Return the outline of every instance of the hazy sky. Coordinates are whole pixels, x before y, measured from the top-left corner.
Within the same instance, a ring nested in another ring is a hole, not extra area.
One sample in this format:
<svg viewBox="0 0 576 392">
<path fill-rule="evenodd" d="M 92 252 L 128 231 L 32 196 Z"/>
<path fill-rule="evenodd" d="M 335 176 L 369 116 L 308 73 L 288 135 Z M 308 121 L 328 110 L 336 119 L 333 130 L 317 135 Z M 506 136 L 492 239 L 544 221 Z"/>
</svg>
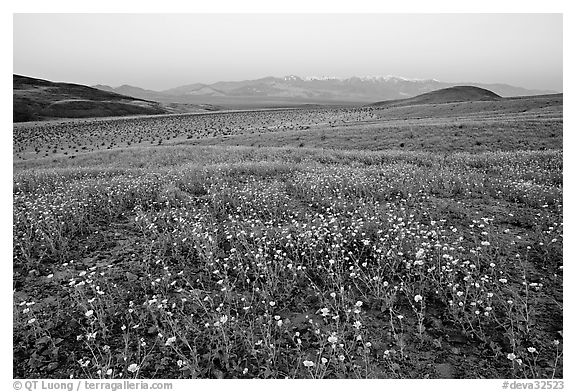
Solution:
<svg viewBox="0 0 576 392">
<path fill-rule="evenodd" d="M 126 84 L 159 90 L 197 82 L 210 83 L 223 80 L 238 80 L 295 74 L 301 76 L 341 76 L 393 75 L 414 78 L 434 78 L 442 81 L 463 82 L 505 83 L 523 87 L 562 91 L 562 14 L 120 14 L 14 14 L 13 63 L 14 73 L 57 81 L 64 81 L 91 85 L 100 83 L 115 86 Z"/>
</svg>

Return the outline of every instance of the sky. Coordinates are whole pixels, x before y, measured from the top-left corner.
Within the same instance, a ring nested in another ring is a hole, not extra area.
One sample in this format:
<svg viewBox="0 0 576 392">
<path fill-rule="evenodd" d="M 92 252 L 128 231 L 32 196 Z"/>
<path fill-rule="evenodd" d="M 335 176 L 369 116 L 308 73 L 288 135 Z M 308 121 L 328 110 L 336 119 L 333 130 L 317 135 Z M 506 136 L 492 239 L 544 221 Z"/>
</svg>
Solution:
<svg viewBox="0 0 576 392">
<path fill-rule="evenodd" d="M 338 77 L 388 75 L 453 82 L 502 83 L 533 89 L 563 91 L 562 14 L 371 14 L 13 14 L 13 72 L 31 77 L 90 85 L 105 84 L 114 87 L 125 84 L 156 90 L 162 90 L 192 83 L 213 83 L 219 81 L 254 79 L 269 76 L 334 76 Z"/>
</svg>

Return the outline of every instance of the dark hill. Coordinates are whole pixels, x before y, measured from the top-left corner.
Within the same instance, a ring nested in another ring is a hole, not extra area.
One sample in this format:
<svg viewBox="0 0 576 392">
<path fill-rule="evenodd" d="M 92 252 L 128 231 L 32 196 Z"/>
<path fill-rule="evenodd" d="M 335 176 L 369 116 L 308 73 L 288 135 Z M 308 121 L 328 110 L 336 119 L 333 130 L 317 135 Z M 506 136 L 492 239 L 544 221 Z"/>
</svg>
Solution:
<svg viewBox="0 0 576 392">
<path fill-rule="evenodd" d="M 42 120 L 54 118 L 75 118 L 113 116 L 163 114 L 168 111 L 157 103 L 77 84 L 65 83 L 59 83 L 17 75 L 13 75 L 13 122 Z"/>
<path fill-rule="evenodd" d="M 411 98 L 396 100 L 392 100 L 377 102 L 370 106 L 387 107 L 411 106 L 415 105 L 440 104 L 459 102 L 486 101 L 495 101 L 503 98 L 489 90 L 473 86 L 455 86 L 426 93 Z"/>
</svg>

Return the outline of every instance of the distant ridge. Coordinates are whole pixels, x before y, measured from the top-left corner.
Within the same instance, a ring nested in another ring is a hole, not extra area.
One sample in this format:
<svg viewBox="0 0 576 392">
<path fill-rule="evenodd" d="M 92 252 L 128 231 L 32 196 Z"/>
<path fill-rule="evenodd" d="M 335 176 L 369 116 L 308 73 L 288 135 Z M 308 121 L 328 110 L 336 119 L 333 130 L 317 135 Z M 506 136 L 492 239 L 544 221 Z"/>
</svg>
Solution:
<svg viewBox="0 0 576 392">
<path fill-rule="evenodd" d="M 434 79 L 413 79 L 391 76 L 353 77 L 346 78 L 332 77 L 310 77 L 304 78 L 294 75 L 281 77 L 266 77 L 252 80 L 234 81 L 221 81 L 211 84 L 193 83 L 161 91 L 153 91 L 125 85 L 114 88 L 107 86 L 95 86 L 105 90 L 160 102 L 176 102 L 196 104 L 205 103 L 229 106 L 246 105 L 259 105 L 264 106 L 274 104 L 294 105 L 305 104 L 368 104 L 374 102 L 409 98 L 436 90 L 457 86 L 472 86 L 489 90 L 502 97 L 532 96 L 555 93 L 547 90 L 533 90 L 502 84 L 493 84 L 466 82 L 454 83 L 441 81 Z"/>
<path fill-rule="evenodd" d="M 442 89 L 426 93 L 411 98 L 396 100 L 389 100 L 377 102 L 369 106 L 389 107 L 407 106 L 429 104 L 440 104 L 458 102 L 487 101 L 494 101 L 502 99 L 502 97 L 495 93 L 486 89 L 473 86 L 456 86 Z"/>
</svg>

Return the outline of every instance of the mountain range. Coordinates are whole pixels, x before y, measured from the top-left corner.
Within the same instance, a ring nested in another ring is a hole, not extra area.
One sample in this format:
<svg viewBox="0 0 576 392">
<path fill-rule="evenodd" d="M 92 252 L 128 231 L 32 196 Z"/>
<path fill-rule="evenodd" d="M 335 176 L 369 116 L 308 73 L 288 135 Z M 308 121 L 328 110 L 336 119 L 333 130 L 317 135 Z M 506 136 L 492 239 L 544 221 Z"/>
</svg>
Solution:
<svg viewBox="0 0 576 392">
<path fill-rule="evenodd" d="M 76 118 L 184 113 L 201 113 L 215 110 L 306 106 L 313 104 L 338 104 L 371 105 L 390 108 L 400 106 L 469 101 L 494 101 L 509 97 L 543 95 L 550 91 L 536 91 L 505 85 L 487 85 L 490 89 L 479 87 L 483 85 L 456 86 L 434 80 L 413 80 L 395 77 L 351 78 L 301 78 L 294 76 L 279 78 L 269 77 L 255 80 L 186 85 L 163 91 L 154 91 L 126 85 L 116 88 L 100 85 L 91 87 L 69 83 L 55 82 L 13 74 L 13 122 L 43 120 L 59 118 Z"/>
<path fill-rule="evenodd" d="M 115 88 L 104 85 L 92 86 L 98 89 L 142 99 L 168 103 L 208 104 L 223 105 L 230 107 L 250 106 L 266 104 L 271 105 L 314 103 L 334 104 L 357 103 L 372 103 L 378 101 L 410 98 L 427 92 L 460 85 L 467 85 L 487 89 L 503 97 L 527 96 L 557 93 L 549 90 L 532 90 L 505 84 L 465 83 L 444 82 L 433 79 L 410 79 L 393 76 L 359 77 L 342 78 L 330 77 L 309 77 L 303 78 L 293 75 L 282 77 L 267 77 L 253 80 L 218 82 L 211 84 L 196 83 L 177 87 L 161 91 L 148 90 L 133 86 L 123 85 Z"/>
</svg>

